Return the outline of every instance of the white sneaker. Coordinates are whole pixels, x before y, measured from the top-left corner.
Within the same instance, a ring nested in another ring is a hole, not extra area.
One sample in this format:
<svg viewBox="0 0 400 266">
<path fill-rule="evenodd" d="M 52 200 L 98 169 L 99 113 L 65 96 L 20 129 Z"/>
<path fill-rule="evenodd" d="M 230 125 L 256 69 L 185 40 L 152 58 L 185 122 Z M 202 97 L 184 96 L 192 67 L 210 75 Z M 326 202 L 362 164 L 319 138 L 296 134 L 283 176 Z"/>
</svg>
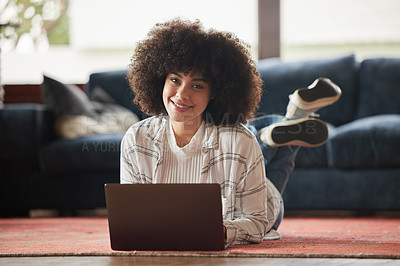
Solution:
<svg viewBox="0 0 400 266">
<path fill-rule="evenodd" d="M 270 231 L 266 233 L 263 239 L 264 240 L 278 240 L 282 238 L 282 235 L 277 231 L 273 229 L 270 230 Z"/>
<path fill-rule="evenodd" d="M 305 117 L 312 116 L 314 112 L 321 108 L 332 104 L 340 98 L 342 93 L 340 88 L 334 83 L 329 79 L 321 77 L 314 81 L 311 85 L 306 88 L 300 88 L 296 90 L 293 94 L 289 95 L 289 99 L 290 99 L 285 117 L 289 119 L 296 119 L 301 117 Z"/>
<path fill-rule="evenodd" d="M 302 119 L 289 120 L 285 120 L 281 122 L 262 128 L 258 133 L 261 140 L 268 145 L 278 147 L 276 146 L 295 145 L 305 147 L 316 147 L 325 144 L 328 139 L 328 129 L 326 123 L 318 119 L 314 118 L 300 118 Z"/>
</svg>

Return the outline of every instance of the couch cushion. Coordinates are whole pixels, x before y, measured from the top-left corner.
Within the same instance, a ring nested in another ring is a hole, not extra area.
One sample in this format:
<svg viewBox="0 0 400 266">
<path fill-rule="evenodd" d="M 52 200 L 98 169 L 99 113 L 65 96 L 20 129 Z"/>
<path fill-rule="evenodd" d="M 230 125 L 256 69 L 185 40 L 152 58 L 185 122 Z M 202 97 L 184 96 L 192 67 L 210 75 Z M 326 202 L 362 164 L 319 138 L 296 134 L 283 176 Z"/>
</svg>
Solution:
<svg viewBox="0 0 400 266">
<path fill-rule="evenodd" d="M 296 62 L 282 62 L 276 59 L 267 59 L 259 61 L 258 68 L 264 82 L 264 92 L 260 106 L 259 112 L 267 114 L 285 114 L 288 101 L 288 96 L 298 88 L 309 86 L 317 77 L 328 77 L 342 89 L 343 94 L 340 100 L 331 106 L 322 109 L 318 111 L 322 119 L 337 126 L 353 120 L 356 110 L 356 103 L 358 99 L 358 93 L 357 89 L 359 64 L 353 55 L 331 59 L 312 60 Z"/>
<path fill-rule="evenodd" d="M 330 167 L 345 169 L 382 168 L 399 167 L 400 163 L 400 115 L 378 115 L 359 119 L 345 125 L 336 128 L 328 144 L 328 162 Z"/>
<path fill-rule="evenodd" d="M 400 58 L 376 58 L 364 60 L 361 64 L 360 75 L 360 95 L 359 106 L 357 114 L 358 118 L 381 114 L 400 114 Z"/>
<path fill-rule="evenodd" d="M 64 173 L 100 172 L 112 170 L 119 171 L 119 166 L 120 146 L 123 134 L 100 134 L 96 135 L 80 137 L 72 140 L 60 140 L 52 142 L 48 145 L 42 148 L 40 152 L 40 160 L 42 168 L 45 173 Z"/>
<path fill-rule="evenodd" d="M 322 145 L 322 146 L 310 148 L 303 148 L 305 147 L 300 148 L 295 160 L 295 164 L 296 168 L 322 168 L 327 167 L 326 145 Z"/>
<path fill-rule="evenodd" d="M 117 71 L 112 71 L 92 73 L 90 76 L 89 81 L 87 85 L 87 92 L 89 96 L 94 92 L 96 88 L 100 88 L 107 92 L 113 99 L 121 105 L 135 113 L 141 119 L 148 117 L 141 111 L 139 106 L 133 103 L 134 94 L 130 88 L 126 75 L 127 75 L 127 70 L 119 70 Z"/>
</svg>

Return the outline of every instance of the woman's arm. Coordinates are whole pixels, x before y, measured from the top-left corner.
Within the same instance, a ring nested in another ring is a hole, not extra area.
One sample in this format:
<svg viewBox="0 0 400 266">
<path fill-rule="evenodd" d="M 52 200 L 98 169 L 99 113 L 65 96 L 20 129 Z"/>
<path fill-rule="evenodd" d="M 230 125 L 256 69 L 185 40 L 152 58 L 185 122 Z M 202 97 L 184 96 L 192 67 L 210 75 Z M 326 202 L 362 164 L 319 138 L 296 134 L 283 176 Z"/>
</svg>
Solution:
<svg viewBox="0 0 400 266">
<path fill-rule="evenodd" d="M 148 184 L 153 182 L 154 175 L 160 156 L 160 152 L 155 143 L 154 138 L 145 136 L 149 132 L 149 128 L 154 129 L 160 128 L 159 125 L 161 120 L 157 119 L 147 119 L 149 120 L 142 121 L 129 128 L 122 140 L 121 144 L 120 167 L 120 183 L 139 183 Z M 154 125 L 154 121 L 159 124 Z"/>
<path fill-rule="evenodd" d="M 122 184 L 126 184 L 139 183 L 137 176 L 133 173 L 137 173 L 138 171 L 137 167 L 137 163 L 135 159 L 136 158 L 135 154 L 132 154 L 132 146 L 134 142 L 133 138 L 134 134 L 129 134 L 129 130 L 124 136 L 121 143 L 120 167 L 120 183 Z"/>
<path fill-rule="evenodd" d="M 237 144 L 238 150 L 234 152 L 239 152 L 243 161 L 242 165 L 236 169 L 237 175 L 234 179 L 237 184 L 232 192 L 234 195 L 234 207 L 233 220 L 225 220 L 224 225 L 227 230 L 227 243 L 232 244 L 237 244 L 258 243 L 262 242 L 264 236 L 268 225 L 267 214 L 267 188 L 264 161 L 260 148 L 255 138 L 249 138 L 244 139 L 240 139 L 240 143 Z"/>
</svg>

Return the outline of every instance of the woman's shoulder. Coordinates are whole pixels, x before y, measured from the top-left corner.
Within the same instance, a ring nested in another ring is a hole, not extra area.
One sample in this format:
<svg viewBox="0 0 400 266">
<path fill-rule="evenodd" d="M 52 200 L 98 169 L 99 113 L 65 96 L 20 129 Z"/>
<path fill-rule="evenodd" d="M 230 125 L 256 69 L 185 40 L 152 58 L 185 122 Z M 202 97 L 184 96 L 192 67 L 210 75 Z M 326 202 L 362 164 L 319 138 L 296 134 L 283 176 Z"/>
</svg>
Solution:
<svg viewBox="0 0 400 266">
<path fill-rule="evenodd" d="M 217 139 L 218 145 L 214 145 L 214 147 L 218 147 L 219 151 L 223 153 L 232 153 L 239 154 L 245 158 L 256 157 L 260 155 L 261 151 L 259 145 L 256 138 L 252 132 L 248 128 L 242 124 L 237 124 L 235 125 L 221 126 L 217 126 L 217 132 L 218 136 Z"/>
<path fill-rule="evenodd" d="M 208 141 L 209 146 L 215 147 L 218 146 L 224 149 L 232 149 L 232 148 L 241 150 L 246 149 L 252 148 L 254 145 L 258 145 L 256 138 L 252 132 L 248 128 L 242 124 L 228 125 L 213 125 L 209 124 L 207 129 L 210 129 L 208 136 L 209 140 Z"/>
<path fill-rule="evenodd" d="M 166 120 L 165 116 L 154 116 L 147 118 L 140 121 L 132 125 L 132 126 L 127 130 L 132 132 L 141 131 L 146 131 L 153 128 L 157 127 L 161 127 L 165 122 L 166 124 Z"/>
<path fill-rule="evenodd" d="M 139 139 L 147 137 L 154 140 L 158 138 L 160 134 L 159 135 L 160 131 L 164 129 L 167 121 L 165 117 L 166 116 L 154 116 L 147 118 L 138 122 L 134 124 L 129 128 L 125 134 L 124 139 L 138 140 Z"/>
<path fill-rule="evenodd" d="M 255 137 L 254 135 L 245 125 L 241 124 L 235 124 L 233 125 L 221 125 L 217 127 L 218 134 L 220 138 L 224 139 L 228 136 L 240 139 L 241 140 L 246 140 L 250 141 L 256 138 Z"/>
</svg>

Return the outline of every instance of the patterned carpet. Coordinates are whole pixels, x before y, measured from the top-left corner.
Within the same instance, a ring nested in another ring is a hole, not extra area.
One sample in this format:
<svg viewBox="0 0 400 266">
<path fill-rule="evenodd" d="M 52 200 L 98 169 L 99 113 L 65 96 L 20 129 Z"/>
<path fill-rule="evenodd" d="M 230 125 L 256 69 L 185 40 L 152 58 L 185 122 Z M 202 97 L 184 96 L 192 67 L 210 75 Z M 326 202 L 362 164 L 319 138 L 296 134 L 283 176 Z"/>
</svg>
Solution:
<svg viewBox="0 0 400 266">
<path fill-rule="evenodd" d="M 248 257 L 294 257 L 329 258 L 383 258 L 400 259 L 400 218 L 296 218 L 290 217 L 284 219 L 279 230 L 283 236 L 282 240 L 266 241 L 260 244 L 232 246 L 223 251 L 213 252 L 195 251 L 191 252 L 161 251 L 133 251 L 129 252 L 113 251 L 110 247 L 107 218 L 101 217 L 94 218 L 48 218 L 0 219 L 0 256 L 81 256 L 85 255 L 120 256 L 223 256 L 235 257 L 239 256 Z"/>
</svg>

